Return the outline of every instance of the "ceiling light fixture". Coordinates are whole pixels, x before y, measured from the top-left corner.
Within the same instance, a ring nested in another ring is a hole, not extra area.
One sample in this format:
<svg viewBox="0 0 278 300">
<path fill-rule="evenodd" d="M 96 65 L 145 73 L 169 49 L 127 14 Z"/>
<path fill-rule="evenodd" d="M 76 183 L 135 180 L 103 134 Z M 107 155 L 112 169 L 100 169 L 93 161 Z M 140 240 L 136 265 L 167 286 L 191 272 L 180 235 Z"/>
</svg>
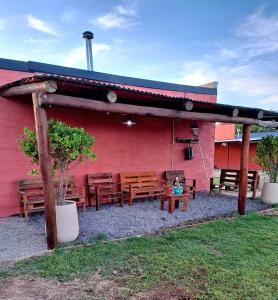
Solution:
<svg viewBox="0 0 278 300">
<path fill-rule="evenodd" d="M 123 122 L 124 125 L 128 126 L 132 126 L 136 124 L 137 123 L 132 120 L 131 116 L 127 116 L 127 117 Z"/>
</svg>

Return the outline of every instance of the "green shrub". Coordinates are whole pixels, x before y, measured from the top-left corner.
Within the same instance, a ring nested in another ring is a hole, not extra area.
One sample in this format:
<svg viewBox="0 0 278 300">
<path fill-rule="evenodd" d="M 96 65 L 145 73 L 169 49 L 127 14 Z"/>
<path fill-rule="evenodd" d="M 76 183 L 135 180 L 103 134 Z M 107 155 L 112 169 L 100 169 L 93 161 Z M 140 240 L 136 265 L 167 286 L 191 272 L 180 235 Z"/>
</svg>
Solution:
<svg viewBox="0 0 278 300">
<path fill-rule="evenodd" d="M 83 161 L 89 159 L 94 160 L 96 156 L 91 149 L 95 141 L 94 137 L 90 135 L 82 128 L 71 127 L 64 123 L 58 120 L 50 120 L 48 123 L 48 138 L 53 174 L 57 176 L 58 180 L 58 186 L 56 190 L 56 198 L 58 203 L 63 203 L 65 199 L 66 195 L 68 181 L 70 177 L 70 173 L 71 169 Z M 33 164 L 39 164 L 39 157 L 35 130 L 24 128 L 23 135 L 19 141 L 21 150 L 29 157 L 30 157 Z M 38 173 L 36 168 L 32 170 L 33 174 Z"/>
<path fill-rule="evenodd" d="M 261 141 L 257 144 L 256 151 L 255 162 L 263 167 L 264 170 L 268 175 L 271 183 L 275 183 L 277 182 L 278 172 L 278 136 L 265 136 L 267 137 L 263 137 Z"/>
</svg>

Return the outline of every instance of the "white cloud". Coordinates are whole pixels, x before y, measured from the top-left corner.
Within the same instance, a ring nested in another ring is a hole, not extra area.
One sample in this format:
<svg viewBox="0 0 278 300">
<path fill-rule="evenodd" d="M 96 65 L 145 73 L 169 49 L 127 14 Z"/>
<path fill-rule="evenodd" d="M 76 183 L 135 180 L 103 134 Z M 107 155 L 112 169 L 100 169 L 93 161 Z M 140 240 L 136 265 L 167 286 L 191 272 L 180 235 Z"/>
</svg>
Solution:
<svg viewBox="0 0 278 300">
<path fill-rule="evenodd" d="M 274 95 L 272 96 L 271 96 L 261 100 L 261 103 L 264 104 L 276 104 L 277 106 L 278 100 L 278 95 Z"/>
<path fill-rule="evenodd" d="M 64 66 L 71 67 L 78 67 L 83 63 L 85 67 L 86 63 L 86 50 L 84 45 L 78 47 L 73 49 L 68 53 L 64 59 L 63 64 Z M 108 51 L 112 48 L 109 45 L 105 44 L 94 43 L 92 44 L 93 58 L 99 54 L 99 53 Z"/>
<path fill-rule="evenodd" d="M 129 22 L 125 18 L 113 13 L 109 13 L 105 15 L 97 18 L 96 20 L 96 24 L 103 28 L 107 29 L 114 28 L 126 28 L 130 26 Z"/>
<path fill-rule="evenodd" d="M 33 44 L 37 44 L 45 46 L 50 44 L 56 41 L 54 40 L 56 39 L 51 38 L 53 39 L 39 39 L 31 37 L 29 37 L 25 39 L 24 40 L 25 43 Z"/>
<path fill-rule="evenodd" d="M 116 7 L 117 12 L 122 15 L 132 16 L 136 15 L 136 11 L 134 9 L 125 7 L 121 5 L 120 5 Z"/>
<path fill-rule="evenodd" d="M 235 32 L 237 36 L 241 37 L 256 38 L 260 37 L 262 38 L 277 39 L 278 27 L 278 20 L 277 16 L 265 16 L 264 13 L 264 9 L 261 7 L 258 11 L 251 15 L 247 17 L 247 18 L 244 23 L 243 23 L 237 28 Z"/>
<path fill-rule="evenodd" d="M 98 17 L 94 20 L 90 20 L 90 24 L 97 25 L 105 29 L 118 28 L 122 29 L 125 28 L 129 28 L 131 27 L 139 24 L 134 18 L 136 17 L 136 13 L 135 9 L 130 6 L 126 6 L 120 5 L 113 8 L 112 11 L 102 16 Z"/>
<path fill-rule="evenodd" d="M 266 108 L 278 109 L 278 71 L 276 67 L 278 59 L 278 16 L 274 15 L 269 17 L 265 16 L 263 9 L 259 9 L 257 12 L 249 16 L 236 28 L 231 37 L 215 43 L 216 48 L 209 54 L 199 59 L 188 61 L 181 65 L 176 81 L 186 84 L 198 85 L 212 81 L 219 81 L 218 101 L 246 106 L 262 106 Z"/>
<path fill-rule="evenodd" d="M 4 19 L 0 18 L 0 31 L 3 31 L 4 30 L 6 25 L 6 21 Z"/>
<path fill-rule="evenodd" d="M 183 64 L 182 65 L 180 73 L 178 75 L 178 79 L 177 81 L 182 84 L 192 85 L 196 85 L 196 86 L 204 84 L 213 81 L 215 81 L 216 75 L 212 68 L 211 70 L 211 65 L 207 63 L 203 62 L 191 61 L 193 62 L 187 62 Z"/>
<path fill-rule="evenodd" d="M 39 19 L 32 16 L 33 15 L 28 15 L 27 18 L 28 22 L 28 26 L 32 28 L 41 32 L 43 32 L 54 36 L 58 36 L 58 33 L 47 24 L 43 21 Z"/>
<path fill-rule="evenodd" d="M 70 11 L 66 11 L 62 13 L 61 17 L 61 21 L 66 23 L 74 21 L 76 18 L 76 12 L 73 10 L 68 10 Z"/>
</svg>

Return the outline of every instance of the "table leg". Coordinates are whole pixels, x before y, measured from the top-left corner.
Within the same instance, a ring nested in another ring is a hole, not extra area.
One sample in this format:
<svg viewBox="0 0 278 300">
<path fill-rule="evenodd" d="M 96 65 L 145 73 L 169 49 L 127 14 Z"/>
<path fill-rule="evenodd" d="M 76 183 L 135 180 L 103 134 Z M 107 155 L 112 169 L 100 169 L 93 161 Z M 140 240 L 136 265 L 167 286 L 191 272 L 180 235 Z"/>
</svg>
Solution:
<svg viewBox="0 0 278 300">
<path fill-rule="evenodd" d="M 175 209 L 178 209 L 179 207 L 179 203 L 180 201 L 179 200 L 175 200 Z"/>
<path fill-rule="evenodd" d="M 184 202 L 183 211 L 186 211 L 188 207 L 189 196 L 185 196 L 184 198 Z"/>
<path fill-rule="evenodd" d="M 174 199 L 170 197 L 169 199 L 168 197 L 168 212 L 171 213 L 172 213 L 174 209 L 174 205 L 175 203 Z"/>
</svg>

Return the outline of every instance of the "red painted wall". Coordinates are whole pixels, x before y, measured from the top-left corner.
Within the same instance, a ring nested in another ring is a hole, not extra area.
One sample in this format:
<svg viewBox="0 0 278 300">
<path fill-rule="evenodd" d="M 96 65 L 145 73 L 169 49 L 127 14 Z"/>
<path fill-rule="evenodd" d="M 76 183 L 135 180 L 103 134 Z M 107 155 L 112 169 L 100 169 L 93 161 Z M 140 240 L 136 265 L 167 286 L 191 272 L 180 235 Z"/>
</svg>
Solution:
<svg viewBox="0 0 278 300">
<path fill-rule="evenodd" d="M 218 143 L 216 144 L 215 145 L 215 163 L 214 161 L 215 168 L 220 169 L 224 168 L 235 169 L 239 169 L 240 167 L 241 143 Z M 252 170 L 262 170 L 261 166 L 257 165 L 254 161 L 254 159 L 256 151 L 256 143 L 252 143 L 250 144 L 249 153 L 249 169 Z"/>
<path fill-rule="evenodd" d="M 221 123 L 217 122 L 215 128 L 215 140 L 217 141 L 226 140 L 230 140 L 234 139 L 235 135 L 235 124 Z"/>
<path fill-rule="evenodd" d="M 85 174 L 99 172 L 112 172 L 116 176 L 120 171 L 149 170 L 155 170 L 162 176 L 162 171 L 171 169 L 171 135 L 172 121 L 168 119 L 149 117 L 133 117 L 137 123 L 134 127 L 125 127 L 122 123 L 123 118 L 121 115 L 101 113 L 83 110 L 52 108 L 48 110 L 48 118 L 57 118 L 66 122 L 71 125 L 84 127 L 87 131 L 96 137 L 94 148 L 98 158 L 95 162 L 88 161 L 77 167 L 73 173 L 78 183 L 85 184 Z M 13 100 L 0 97 L 0 147 L 1 151 L 0 164 L 0 217 L 17 214 L 19 210 L 16 188 L 16 180 L 22 178 L 28 178 L 27 174 L 31 167 L 30 161 L 18 149 L 17 141 L 22 133 L 24 127 L 34 127 L 34 120 L 31 100 L 31 96 Z M 208 189 L 208 184 L 197 145 L 193 145 L 196 157 L 191 161 L 185 161 L 183 157 L 184 144 L 175 144 L 174 155 L 174 169 L 185 169 L 187 177 L 196 178 L 198 191 Z M 203 153 L 209 176 L 212 176 L 214 159 L 214 124 L 199 122 L 200 130 L 200 142 L 203 149 Z M 26 73 L 5 70 L 0 70 L 0 85 L 30 75 Z M 192 137 L 190 130 L 191 121 L 176 120 L 175 137 Z M 189 97 L 193 99 L 216 101 L 216 96 L 200 95 L 193 94 Z"/>
</svg>

